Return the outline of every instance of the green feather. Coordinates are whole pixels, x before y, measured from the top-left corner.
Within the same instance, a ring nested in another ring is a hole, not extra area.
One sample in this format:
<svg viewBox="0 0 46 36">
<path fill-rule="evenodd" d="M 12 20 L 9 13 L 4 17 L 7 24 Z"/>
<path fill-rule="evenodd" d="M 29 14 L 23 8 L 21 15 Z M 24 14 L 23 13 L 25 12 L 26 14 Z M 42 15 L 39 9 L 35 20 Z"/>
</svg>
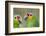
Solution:
<svg viewBox="0 0 46 36">
<path fill-rule="evenodd" d="M 13 26 L 14 28 L 18 28 L 19 27 L 19 23 L 15 18 L 13 22 L 14 25 Z"/>
<path fill-rule="evenodd" d="M 39 27 L 39 23 L 35 15 L 34 17 L 33 15 L 32 20 L 29 20 L 28 18 L 26 25 L 27 23 L 27 27 Z"/>
</svg>

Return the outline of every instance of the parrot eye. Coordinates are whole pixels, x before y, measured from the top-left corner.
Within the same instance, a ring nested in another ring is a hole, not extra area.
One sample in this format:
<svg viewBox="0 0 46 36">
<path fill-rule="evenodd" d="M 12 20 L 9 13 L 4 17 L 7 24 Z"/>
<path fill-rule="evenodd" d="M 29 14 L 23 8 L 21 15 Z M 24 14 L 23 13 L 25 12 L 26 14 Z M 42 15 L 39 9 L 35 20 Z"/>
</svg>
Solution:
<svg viewBox="0 0 46 36">
<path fill-rule="evenodd" d="M 29 16 L 29 14 L 26 15 Z"/>
<path fill-rule="evenodd" d="M 16 20 L 16 17 L 15 18 Z"/>
</svg>

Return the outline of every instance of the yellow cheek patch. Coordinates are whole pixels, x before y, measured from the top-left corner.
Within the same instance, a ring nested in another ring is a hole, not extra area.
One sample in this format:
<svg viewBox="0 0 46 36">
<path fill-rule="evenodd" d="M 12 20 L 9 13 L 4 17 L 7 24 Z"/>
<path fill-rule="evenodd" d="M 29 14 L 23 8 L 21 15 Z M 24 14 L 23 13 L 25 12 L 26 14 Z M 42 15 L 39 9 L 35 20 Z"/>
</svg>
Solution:
<svg viewBox="0 0 46 36">
<path fill-rule="evenodd" d="M 29 17 L 27 18 L 31 20 L 32 18 L 32 16 L 27 16 Z"/>
</svg>

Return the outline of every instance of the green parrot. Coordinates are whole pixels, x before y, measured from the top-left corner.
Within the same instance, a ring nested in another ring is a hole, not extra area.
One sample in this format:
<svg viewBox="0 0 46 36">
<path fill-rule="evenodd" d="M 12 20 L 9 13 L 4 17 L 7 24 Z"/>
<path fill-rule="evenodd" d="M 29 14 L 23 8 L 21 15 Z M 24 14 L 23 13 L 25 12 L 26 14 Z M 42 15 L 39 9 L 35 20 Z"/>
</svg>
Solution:
<svg viewBox="0 0 46 36">
<path fill-rule="evenodd" d="M 25 18 L 26 22 L 26 26 L 29 27 L 39 27 L 39 22 L 36 17 L 37 16 L 32 16 L 32 13 L 27 13 L 26 17 Z"/>
<path fill-rule="evenodd" d="M 22 22 L 18 19 L 20 19 L 20 16 L 15 16 L 13 22 L 14 25 L 12 26 L 15 28 L 19 28 L 19 24 Z"/>
</svg>

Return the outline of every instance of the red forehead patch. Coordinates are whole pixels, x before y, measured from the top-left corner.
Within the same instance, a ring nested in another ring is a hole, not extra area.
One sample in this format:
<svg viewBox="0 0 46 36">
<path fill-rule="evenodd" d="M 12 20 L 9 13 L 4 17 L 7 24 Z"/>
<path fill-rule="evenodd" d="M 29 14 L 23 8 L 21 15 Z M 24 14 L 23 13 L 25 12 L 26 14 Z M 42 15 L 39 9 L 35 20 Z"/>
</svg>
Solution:
<svg viewBox="0 0 46 36">
<path fill-rule="evenodd" d="M 27 13 L 27 16 L 32 16 L 32 13 Z"/>
<path fill-rule="evenodd" d="M 32 16 L 32 13 L 30 13 L 30 16 Z"/>
<path fill-rule="evenodd" d="M 17 16 L 17 19 L 21 18 L 19 17 L 21 16 Z"/>
</svg>

